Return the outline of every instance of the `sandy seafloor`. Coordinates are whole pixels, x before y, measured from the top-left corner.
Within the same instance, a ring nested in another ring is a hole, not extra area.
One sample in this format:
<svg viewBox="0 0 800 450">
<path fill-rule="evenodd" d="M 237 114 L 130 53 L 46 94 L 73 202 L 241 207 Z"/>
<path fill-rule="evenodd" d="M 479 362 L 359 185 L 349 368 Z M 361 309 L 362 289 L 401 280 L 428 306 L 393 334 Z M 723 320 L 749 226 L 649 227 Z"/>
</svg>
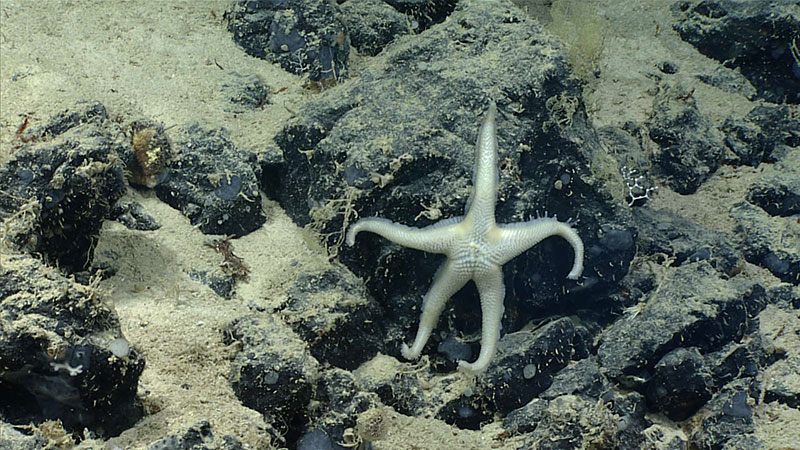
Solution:
<svg viewBox="0 0 800 450">
<path fill-rule="evenodd" d="M 194 121 L 228 129 L 236 145 L 257 153 L 265 150 L 281 127 L 315 94 L 303 88 L 304 78 L 287 73 L 277 65 L 249 56 L 235 45 L 222 17 L 231 2 L 227 0 L 174 1 L 140 0 L 0 1 L 0 163 L 7 160 L 24 113 L 31 117 L 31 127 L 84 99 L 97 100 L 106 106 L 111 117 L 126 120 L 141 117 L 164 123 L 169 134 Z M 234 241 L 236 252 L 251 269 L 250 283 L 240 283 L 234 300 L 221 300 L 209 288 L 189 279 L 187 273 L 193 270 L 218 271 L 219 256 L 202 244 L 208 239 L 178 211 L 159 201 L 151 191 L 129 189 L 126 197 L 139 202 L 162 226 L 155 232 L 131 231 L 115 221 L 105 224 L 96 253 L 112 248 L 123 257 L 117 274 L 102 283 L 120 318 L 125 336 L 147 359 L 138 391 L 149 413 L 133 428 L 104 443 L 85 441 L 86 446 L 127 449 L 142 448 L 165 435 L 182 432 L 202 419 L 210 420 L 216 436 L 232 433 L 253 448 L 268 448 L 261 414 L 240 405 L 229 384 L 231 349 L 223 345 L 221 329 L 230 321 L 248 312 L 248 302 L 255 300 L 268 308 L 284 301 L 287 289 L 299 273 L 319 269 L 329 264 L 327 255 L 307 246 L 300 231 L 274 200 L 262 199 L 268 222 L 259 230 Z M 596 126 L 646 120 L 653 106 L 652 83 L 644 74 L 658 60 L 678 60 L 702 112 L 714 119 L 744 116 L 753 105 L 746 99 L 719 91 L 692 78 L 690 74 L 717 64 L 699 53 L 671 30 L 670 0 L 603 0 L 594 3 L 609 25 L 596 86 L 584 100 Z M 662 186 L 648 206 L 675 212 L 714 231 L 734 233 L 727 209 L 743 195 L 757 171 L 772 170 L 763 164 L 760 168 L 724 166 L 693 195 L 681 196 Z M 395 415 L 389 438 L 373 444 L 374 449 L 439 449 L 444 441 L 452 449 L 515 448 L 520 444 L 509 438 L 503 447 L 491 446 L 502 429 L 492 424 L 479 432 L 459 430 L 438 421 Z M 260 110 L 235 115 L 224 111 L 219 88 L 228 70 L 259 75 L 271 90 L 271 103 Z M 799 448 L 791 429 L 800 429 L 800 413 L 777 404 L 761 405 L 755 410 L 758 437 L 774 448 Z M 771 286 L 777 281 L 762 269 L 747 264 L 744 274 Z M 351 74 L 355 77 L 368 60 L 351 52 Z M 796 341 L 787 343 L 789 351 L 800 352 Z"/>
</svg>

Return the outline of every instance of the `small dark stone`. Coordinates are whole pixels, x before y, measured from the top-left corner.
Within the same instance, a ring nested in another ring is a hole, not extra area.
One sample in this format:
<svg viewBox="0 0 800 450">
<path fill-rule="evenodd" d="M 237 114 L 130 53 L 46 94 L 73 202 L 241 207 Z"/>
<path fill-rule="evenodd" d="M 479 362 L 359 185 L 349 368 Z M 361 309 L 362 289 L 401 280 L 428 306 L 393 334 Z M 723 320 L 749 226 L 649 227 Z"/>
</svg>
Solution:
<svg viewBox="0 0 800 450">
<path fill-rule="evenodd" d="M 208 274 L 208 272 L 202 271 L 194 271 L 189 274 L 190 278 L 199 281 L 212 289 L 219 296 L 226 299 L 231 299 L 235 289 L 236 281 L 234 277 L 230 275 L 217 276 Z"/>
<path fill-rule="evenodd" d="M 535 398 L 523 406 L 508 413 L 503 421 L 503 427 L 510 432 L 519 434 L 528 433 L 536 429 L 537 425 L 545 415 L 550 401 L 537 398 Z"/>
<path fill-rule="evenodd" d="M 171 435 L 149 445 L 146 450 L 185 450 L 208 449 L 213 447 L 214 436 L 211 430 L 211 424 L 207 421 L 201 421 L 188 429 L 182 436 Z"/>
<path fill-rule="evenodd" d="M 775 146 L 775 142 L 767 138 L 760 126 L 747 118 L 736 118 L 728 117 L 722 127 L 722 131 L 725 132 L 725 145 L 736 155 L 736 159 L 725 161 L 731 164 L 745 164 L 755 166 L 763 162 L 768 160 Z"/>
<path fill-rule="evenodd" d="M 128 228 L 133 230 L 146 231 L 152 231 L 160 228 L 160 224 L 144 210 L 144 208 L 140 203 L 131 201 L 121 201 L 114 205 L 110 214 L 110 219 L 117 220 Z"/>
<path fill-rule="evenodd" d="M 485 411 L 476 398 L 464 397 L 460 397 L 442 406 L 436 417 L 442 420 L 461 429 L 479 430 L 482 424 L 491 422 L 492 416 Z"/>
<path fill-rule="evenodd" d="M 524 407 L 523 412 L 509 414 L 509 419 L 503 424 L 512 431 L 531 430 L 526 433 L 523 445 L 518 448 L 533 449 L 547 449 L 551 450 L 585 448 L 624 448 L 619 446 L 619 423 L 609 410 L 594 400 L 587 400 L 577 396 L 565 395 L 546 402 L 546 405 L 538 405 L 542 400 L 536 399 Z M 516 426 L 523 421 L 530 421 L 530 423 L 521 427 Z M 533 404 L 538 404 L 533 408 L 529 408 Z"/>
<path fill-rule="evenodd" d="M 668 61 L 664 61 L 659 64 L 658 65 L 659 70 L 666 74 L 674 74 L 678 72 L 679 71 L 678 67 L 674 62 Z"/>
<path fill-rule="evenodd" d="M 609 391 L 601 397 L 612 413 L 619 417 L 618 426 L 617 438 L 621 444 L 616 448 L 625 449 L 642 448 L 645 440 L 643 431 L 653 424 L 646 416 L 647 410 L 645 397 L 640 393 L 633 391 L 623 394 L 617 394 L 613 391 Z M 684 448 L 679 446 L 676 450 Z"/>
<path fill-rule="evenodd" d="M 748 404 L 748 394 L 745 392 L 735 392 L 732 397 L 730 397 L 728 401 L 723 404 L 722 408 L 722 412 L 727 415 L 735 417 L 752 417 L 752 410 Z"/>
<path fill-rule="evenodd" d="M 303 435 L 297 443 L 297 450 L 338 450 L 340 447 L 336 445 L 324 430 L 317 428 Z"/>
<path fill-rule="evenodd" d="M 457 362 L 461 360 L 470 361 L 472 360 L 472 352 L 470 346 L 467 344 L 459 341 L 450 335 L 449 337 L 439 343 L 437 349 L 439 353 L 444 355 L 449 362 Z"/>
<path fill-rule="evenodd" d="M 747 201 L 760 207 L 770 215 L 786 217 L 800 214 L 800 167 L 788 167 L 780 163 L 776 165 L 776 174 L 759 179 L 750 189 L 748 193 Z"/>
<path fill-rule="evenodd" d="M 362 365 L 358 385 L 363 390 L 376 393 L 383 404 L 391 407 L 399 413 L 411 416 L 422 414 L 431 403 L 427 400 L 419 378 L 411 372 L 389 373 L 384 369 L 371 365 L 365 369 Z"/>
<path fill-rule="evenodd" d="M 720 350 L 705 355 L 706 361 L 706 365 L 710 368 L 713 379 L 716 386 L 723 386 L 735 379 L 745 377 L 754 377 L 758 375 L 759 371 L 759 360 L 766 358 L 766 352 L 758 339 L 754 339 L 745 344 L 741 343 L 730 343 Z"/>
<path fill-rule="evenodd" d="M 611 386 L 607 379 L 601 374 L 595 358 L 591 357 L 570 364 L 556 374 L 551 385 L 543 392 L 538 397 L 548 400 L 556 398 L 564 395 L 580 395 L 588 398 L 595 399 L 599 398 L 603 392 L 607 392 Z"/>
<path fill-rule="evenodd" d="M 648 379 L 656 364 L 669 352 L 682 346 L 698 347 L 702 354 L 718 350 L 729 342 L 741 339 L 752 325 L 754 316 L 766 306 L 766 292 L 760 284 L 749 282 L 732 282 L 722 278 L 705 260 L 693 263 L 687 263 L 677 268 L 674 275 L 660 286 L 657 295 L 648 299 L 646 307 L 636 314 L 627 314 L 612 324 L 603 332 L 597 352 L 597 360 L 606 376 L 628 387 L 643 388 L 642 380 Z M 637 336 L 634 341 L 629 336 Z"/>
<path fill-rule="evenodd" d="M 230 201 L 236 198 L 242 190 L 242 181 L 240 177 L 234 174 L 233 176 L 224 178 L 220 182 L 219 186 L 214 190 L 214 194 L 219 198 L 225 201 Z"/>
<path fill-rule="evenodd" d="M 721 449 L 726 448 L 742 448 L 759 450 L 768 448 L 754 436 L 753 412 L 749 404 L 753 395 L 753 379 L 742 378 L 729 384 L 716 393 L 707 404 L 698 430 L 690 436 L 690 444 L 697 448 Z"/>
<path fill-rule="evenodd" d="M 257 109 L 268 103 L 268 90 L 264 83 L 257 75 L 251 74 L 242 74 L 235 72 L 230 72 L 227 79 L 223 84 L 221 89 L 223 98 L 225 102 L 224 108 L 227 112 L 236 113 L 242 113 L 248 111 Z"/>
<path fill-rule="evenodd" d="M 758 98 L 758 92 L 748 79 L 739 72 L 721 65 L 715 66 L 696 74 L 695 77 L 702 82 L 726 92 L 738 95 L 750 100 L 754 100 Z"/>
<path fill-rule="evenodd" d="M 771 381 L 766 387 L 764 393 L 764 402 L 777 402 L 794 409 L 800 408 L 800 387 L 795 383 L 790 380 L 797 375 L 797 367 L 799 359 L 793 356 L 776 362 L 768 370 Z"/>
<path fill-rule="evenodd" d="M 676 266 L 702 260 L 707 261 L 722 274 L 731 275 L 741 256 L 739 251 L 725 236 L 709 230 L 678 215 L 661 210 L 656 210 L 648 208 L 638 208 L 633 211 L 633 218 L 638 234 L 638 250 L 641 254 L 654 256 L 665 255 L 674 259 L 671 265 Z"/>
</svg>

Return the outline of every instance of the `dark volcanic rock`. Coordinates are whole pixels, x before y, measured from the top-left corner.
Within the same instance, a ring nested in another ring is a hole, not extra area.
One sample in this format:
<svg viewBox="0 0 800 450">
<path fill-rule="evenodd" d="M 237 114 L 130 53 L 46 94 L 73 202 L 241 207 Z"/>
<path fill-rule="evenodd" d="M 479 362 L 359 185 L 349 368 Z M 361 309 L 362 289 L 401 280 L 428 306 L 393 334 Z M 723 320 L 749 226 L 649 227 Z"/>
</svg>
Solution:
<svg viewBox="0 0 800 450">
<path fill-rule="evenodd" d="M 782 175 L 760 180 L 749 189 L 747 201 L 760 207 L 771 215 L 788 216 L 800 214 L 800 173 L 794 172 L 788 176 Z"/>
<path fill-rule="evenodd" d="M 121 201 L 113 206 L 110 212 L 109 219 L 117 220 L 128 228 L 133 230 L 146 231 L 151 231 L 159 229 L 161 225 L 157 221 L 157 220 L 148 214 L 140 203 L 131 201 Z"/>
<path fill-rule="evenodd" d="M 507 414 L 503 421 L 503 427 L 511 433 L 518 434 L 529 433 L 535 430 L 546 413 L 549 404 L 549 400 L 535 398 L 523 406 Z"/>
<path fill-rule="evenodd" d="M 438 342 L 435 354 L 430 355 L 432 369 L 438 372 L 451 372 L 456 370 L 459 361 L 463 360 L 468 361 L 473 361 L 479 350 L 476 346 L 469 343 L 460 341 L 453 336 L 448 336 Z"/>
<path fill-rule="evenodd" d="M 726 134 L 725 139 L 725 143 L 728 148 L 735 156 L 726 155 L 725 163 L 733 165 L 744 164 L 754 166 L 770 159 L 775 143 L 774 141 L 770 141 L 764 133 L 761 127 L 747 118 L 738 118 L 728 117 L 720 129 Z"/>
<path fill-rule="evenodd" d="M 269 103 L 268 98 L 269 94 L 266 86 L 262 80 L 257 75 L 251 74 L 242 74 L 235 72 L 228 72 L 227 79 L 222 86 L 221 93 L 224 103 L 224 108 L 227 112 L 236 113 L 240 113 L 260 108 L 265 104 Z"/>
<path fill-rule="evenodd" d="M 165 180 L 156 187 L 155 191 L 159 199 L 182 212 L 203 233 L 241 237 L 257 229 L 266 221 L 260 202 L 259 185 L 261 169 L 254 154 L 237 148 L 230 140 L 227 131 L 223 129 L 208 130 L 195 123 L 188 128 L 181 141 L 176 145 L 177 153 L 169 163 Z"/>
<path fill-rule="evenodd" d="M 736 222 L 738 231 L 744 238 L 744 256 L 750 262 L 764 267 L 785 282 L 796 284 L 800 283 L 800 224 L 793 218 L 784 218 L 771 216 L 763 210 L 746 202 L 741 202 L 734 205 L 730 211 L 730 215 Z"/>
<path fill-rule="evenodd" d="M 651 426 L 652 422 L 646 418 L 647 409 L 645 396 L 635 391 L 628 392 L 623 394 L 612 391 L 607 391 L 601 398 L 612 413 L 618 417 L 617 439 L 620 445 L 616 448 L 625 449 L 642 448 L 645 437 L 643 431 Z M 679 450 L 685 448 L 684 446 L 672 446 L 663 448 Z"/>
<path fill-rule="evenodd" d="M 312 398 L 313 382 L 317 376 L 319 364 L 308 352 L 305 342 L 293 336 L 292 332 L 271 316 L 260 317 L 254 315 L 238 319 L 231 324 L 225 335 L 227 341 L 237 340 L 242 343 L 242 349 L 235 357 L 232 363 L 231 384 L 236 395 L 244 405 L 265 415 L 269 422 L 281 427 L 282 434 L 290 431 L 295 434 L 307 420 L 307 407 Z"/>
<path fill-rule="evenodd" d="M 800 319 L 796 308 L 776 307 L 770 305 L 759 315 L 761 332 L 760 336 L 764 344 L 764 348 L 769 350 L 769 359 L 770 365 L 764 368 L 762 377 L 761 394 L 765 403 L 777 402 L 791 408 L 800 408 L 800 380 L 798 376 L 798 367 L 800 367 L 800 355 L 796 350 L 800 345 Z"/>
<path fill-rule="evenodd" d="M 611 385 L 608 381 L 601 373 L 595 358 L 589 357 L 576 362 L 572 363 L 557 373 L 553 379 L 552 384 L 543 392 L 539 396 L 539 398 L 550 400 L 565 395 L 577 395 L 595 399 L 599 398 L 602 394 L 610 389 Z"/>
<path fill-rule="evenodd" d="M 704 364 L 704 358 L 696 348 L 678 348 L 666 354 L 655 366 L 651 378 L 647 383 L 646 391 L 648 403 L 651 411 L 663 411 L 668 418 L 677 421 L 685 420 L 697 411 L 705 402 L 711 398 L 712 378 L 708 369 Z"/>
<path fill-rule="evenodd" d="M 27 255 L 5 255 L 0 270 L 0 398 L 0 414 L 4 421 L 17 425 L 39 424 L 47 420 L 60 420 L 67 431 L 82 437 L 85 428 L 103 437 L 116 436 L 135 424 L 145 413 L 136 394 L 139 377 L 146 363 L 137 351 L 131 348 L 122 335 L 118 318 L 96 288 L 80 285 L 61 276 L 58 272 Z"/>
<path fill-rule="evenodd" d="M 700 424 L 690 437 L 690 442 L 697 448 L 717 449 L 730 448 L 743 448 L 756 450 L 768 448 L 761 443 L 754 435 L 753 412 L 752 408 L 758 395 L 752 379 L 740 379 L 726 386 L 709 401 L 706 406 L 708 410 L 703 416 Z"/>
<path fill-rule="evenodd" d="M 596 296 L 590 294 L 601 288 L 620 281 L 623 276 L 628 273 L 629 264 L 636 252 L 636 235 L 634 229 L 626 228 L 619 228 L 603 223 L 597 233 L 597 238 L 594 242 L 584 239 L 586 261 L 592 261 L 595 266 L 593 272 L 584 271 L 583 280 L 579 285 L 571 288 L 568 293 L 575 294 L 574 297 L 581 297 L 580 307 L 599 310 Z M 524 307 L 535 307 L 540 310 L 548 310 L 553 308 L 552 299 L 545 299 L 541 296 L 533 295 L 532 299 L 524 303 Z M 532 276 L 532 283 L 528 288 L 535 292 L 537 288 L 533 281 L 542 281 Z M 562 311 L 574 310 L 574 306 L 570 308 L 563 308 Z"/>
<path fill-rule="evenodd" d="M 398 36 L 413 33 L 407 16 L 399 12 L 381 0 L 346 1 L 341 7 L 344 17 L 348 25 L 348 33 L 353 47 L 357 49 L 361 55 L 374 56 L 381 52 L 385 46 L 394 40 Z"/>
<path fill-rule="evenodd" d="M 638 310 L 619 319 L 604 332 L 597 353 L 599 364 L 606 375 L 625 386 L 637 388 L 646 381 L 657 362 L 669 352 L 680 347 L 697 347 L 702 354 L 717 350 L 729 342 L 741 339 L 748 330 L 754 317 L 765 305 L 765 290 L 759 284 L 722 280 L 708 262 L 702 261 L 682 265 L 664 279 L 659 287 Z"/>
<path fill-rule="evenodd" d="M 654 101 L 654 115 L 650 121 L 650 138 L 661 148 L 655 156 L 655 165 L 667 180 L 671 188 L 680 194 L 692 194 L 717 169 L 724 153 L 723 134 L 713 126 L 708 118 L 701 114 L 691 93 L 679 86 L 670 86 L 664 85 Z"/>
<path fill-rule="evenodd" d="M 618 425 L 615 416 L 601 403 L 594 400 L 588 400 L 577 396 L 565 395 L 549 401 L 545 404 L 528 410 L 521 410 L 513 420 L 517 423 L 524 420 L 530 422 L 534 428 L 525 436 L 525 444 L 520 448 L 531 448 L 552 450 L 584 448 L 620 448 L 617 431 Z"/>
<path fill-rule="evenodd" d="M 363 412 L 380 403 L 376 394 L 360 390 L 352 373 L 342 369 L 332 368 L 321 373 L 315 394 L 315 399 L 325 404 L 325 409 L 331 413 L 345 416 L 352 421 L 358 413 Z"/>
<path fill-rule="evenodd" d="M 172 434 L 148 445 L 147 450 L 245 450 L 246 448 L 236 436 L 232 435 L 225 435 L 219 438 L 215 438 L 211 425 L 207 420 L 203 420 L 188 428 L 182 435 Z"/>
<path fill-rule="evenodd" d="M 745 377 L 756 377 L 759 373 L 759 367 L 765 364 L 768 357 L 766 350 L 762 346 L 760 339 L 755 337 L 742 343 L 731 342 L 720 350 L 705 355 L 706 364 L 709 368 L 713 381 L 714 386 L 723 386 L 735 379 Z"/>
<path fill-rule="evenodd" d="M 391 407 L 399 413 L 414 416 L 421 414 L 429 404 L 430 399 L 426 398 L 420 383 L 420 378 L 412 371 L 406 370 L 407 366 L 388 356 L 378 356 L 371 361 L 359 368 L 357 376 L 358 385 L 362 390 L 376 393 L 383 404 Z"/>
<path fill-rule="evenodd" d="M 300 438 L 297 443 L 297 450 L 339 450 L 344 448 L 338 445 L 337 440 L 324 430 L 319 428 L 315 428 L 304 434 Z M 340 439 L 338 442 L 343 442 Z"/>
<path fill-rule="evenodd" d="M 228 30 L 232 32 L 234 41 L 248 54 L 278 63 L 283 69 L 296 74 L 308 73 L 311 80 L 336 79 L 346 77 L 349 48 L 349 40 L 344 25 L 337 16 L 341 13 L 336 3 L 325 0 L 297 0 L 290 2 L 267 0 L 256 1 L 248 0 L 238 0 L 226 14 L 228 21 Z"/>
<path fill-rule="evenodd" d="M 381 325 L 382 308 L 367 293 L 362 281 L 342 266 L 337 266 L 320 273 L 301 274 L 289 290 L 288 299 L 279 309 L 281 316 L 309 346 L 309 351 L 319 361 L 350 370 L 354 369 L 383 349 L 385 333 Z"/>
<path fill-rule="evenodd" d="M 728 117 L 722 127 L 722 131 L 726 134 L 725 143 L 735 157 L 727 156 L 726 163 L 733 164 L 744 164 L 756 166 L 762 162 L 774 162 L 793 152 L 788 148 L 800 146 L 800 123 L 787 105 L 771 105 L 767 104 L 754 107 L 744 118 L 736 118 Z"/>
<path fill-rule="evenodd" d="M 756 88 L 760 97 L 772 103 L 800 103 L 800 65 L 792 55 L 791 46 L 797 37 L 797 31 L 800 27 L 800 18 L 797 14 L 797 4 L 795 0 L 781 0 L 746 2 L 731 0 L 680 0 L 672 6 L 679 20 L 674 26 L 683 40 L 692 44 L 702 53 L 721 62 L 726 67 L 738 69 Z"/>
<path fill-rule="evenodd" d="M 342 369 L 332 368 L 324 371 L 321 375 L 314 393 L 314 400 L 318 402 L 318 407 L 313 409 L 316 415 L 309 425 L 309 430 L 303 434 L 298 443 L 297 449 L 305 448 L 312 450 L 329 447 L 319 446 L 319 443 L 332 442 L 340 443 L 347 442 L 349 438 L 345 436 L 345 429 L 356 427 L 357 415 L 382 404 L 374 392 L 365 392 L 359 388 L 352 373 Z M 345 449 L 337 446 L 329 448 Z M 314 441 L 314 445 L 309 444 Z"/>
<path fill-rule="evenodd" d="M 607 390 L 600 401 L 596 398 L 579 395 L 560 395 L 548 400 L 541 398 L 535 398 L 525 405 L 509 413 L 503 420 L 503 428 L 512 434 L 527 434 L 526 440 L 529 444 L 521 448 L 541 448 L 562 449 L 585 448 L 611 448 L 628 449 L 641 448 L 645 438 L 642 432 L 653 424 L 645 418 L 646 407 L 643 396 L 635 392 L 619 395 Z"/>
<path fill-rule="evenodd" d="M 798 373 L 798 369 L 797 365 L 800 359 L 795 357 L 787 360 L 782 360 L 775 363 L 770 369 L 770 382 L 764 391 L 764 402 L 768 403 L 773 402 L 778 402 L 794 409 L 800 408 L 800 386 L 797 382 Z"/>
<path fill-rule="evenodd" d="M 758 92 L 748 79 L 738 71 L 722 66 L 714 66 L 695 74 L 696 78 L 704 83 L 730 93 L 737 94 L 749 100 L 755 100 L 758 96 Z"/>
<path fill-rule="evenodd" d="M 220 445 L 215 445 L 214 438 L 210 423 L 204 420 L 188 428 L 184 434 L 180 436 L 176 435 L 170 435 L 148 445 L 147 450 L 206 450 L 219 449 L 224 448 Z"/>
<path fill-rule="evenodd" d="M 84 102 L 49 119 L 45 125 L 28 133 L 25 138 L 29 143 L 15 152 L 10 160 L 0 168 L 0 217 L 7 221 L 9 240 L 25 251 L 42 254 L 48 262 L 70 273 L 87 269 L 91 264 L 100 228 L 115 202 L 126 190 L 123 172 L 125 161 L 132 157 L 132 148 L 120 126 L 110 121 L 104 107 L 100 103 Z"/>
<path fill-rule="evenodd" d="M 566 366 L 570 359 L 576 338 L 575 327 L 569 319 L 563 318 L 532 331 L 521 331 L 505 335 L 499 342 L 497 355 L 487 370 L 478 380 L 481 395 L 493 411 L 505 414 L 525 404 L 549 387 L 555 374 Z"/>
<path fill-rule="evenodd" d="M 236 280 L 232 275 L 224 274 L 221 276 L 214 275 L 205 271 L 193 271 L 189 273 L 189 277 L 204 284 L 213 290 L 216 294 L 225 299 L 231 299 L 233 296 L 236 284 Z"/>
<path fill-rule="evenodd" d="M 780 160 L 790 155 L 796 155 L 797 147 L 800 147 L 800 122 L 797 118 L 797 114 L 794 108 L 787 105 L 761 105 L 756 107 L 748 113 L 747 118 L 757 124 L 761 127 L 768 141 L 774 141 L 775 145 L 770 156 L 770 161 L 775 161 Z"/>
<path fill-rule="evenodd" d="M 679 266 L 683 264 L 704 260 L 708 261 L 716 270 L 725 275 L 731 275 L 741 256 L 735 246 L 731 244 L 731 239 L 719 233 L 710 231 L 676 214 L 661 210 L 656 210 L 644 207 L 633 209 L 633 216 L 638 232 L 638 250 L 640 255 L 661 256 L 674 259 L 671 266 Z"/>
<path fill-rule="evenodd" d="M 388 4 L 400 12 L 408 16 L 411 28 L 414 32 L 418 33 L 444 21 L 453 11 L 459 0 L 383 0 Z"/>
<path fill-rule="evenodd" d="M 788 155 L 776 163 L 772 174 L 760 177 L 749 190 L 747 201 L 759 207 L 771 215 L 785 217 L 800 214 L 800 157 L 796 154 L 792 156 Z"/>
<path fill-rule="evenodd" d="M 485 410 L 482 406 L 479 398 L 463 396 L 455 399 L 447 403 L 440 408 L 436 416 L 438 419 L 462 429 L 480 430 L 481 426 L 493 422 L 493 416 L 490 412 Z"/>
</svg>

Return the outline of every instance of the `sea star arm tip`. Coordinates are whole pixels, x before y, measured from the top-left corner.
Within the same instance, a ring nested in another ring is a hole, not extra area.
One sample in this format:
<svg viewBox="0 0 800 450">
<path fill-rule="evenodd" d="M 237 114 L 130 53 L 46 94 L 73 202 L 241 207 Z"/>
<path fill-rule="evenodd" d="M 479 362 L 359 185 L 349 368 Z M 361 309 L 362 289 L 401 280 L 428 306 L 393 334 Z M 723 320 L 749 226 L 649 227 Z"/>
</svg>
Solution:
<svg viewBox="0 0 800 450">
<path fill-rule="evenodd" d="M 573 266 L 566 278 L 573 279 L 578 279 L 583 271 L 584 247 L 582 240 L 575 230 L 567 223 L 559 221 L 553 218 L 547 217 L 532 220 L 528 222 L 516 224 L 504 224 L 498 227 L 499 231 L 498 238 L 500 253 L 500 263 L 504 264 L 528 249 L 545 239 L 552 236 L 559 236 L 563 238 L 572 246 L 574 253 L 574 261 Z"/>
</svg>

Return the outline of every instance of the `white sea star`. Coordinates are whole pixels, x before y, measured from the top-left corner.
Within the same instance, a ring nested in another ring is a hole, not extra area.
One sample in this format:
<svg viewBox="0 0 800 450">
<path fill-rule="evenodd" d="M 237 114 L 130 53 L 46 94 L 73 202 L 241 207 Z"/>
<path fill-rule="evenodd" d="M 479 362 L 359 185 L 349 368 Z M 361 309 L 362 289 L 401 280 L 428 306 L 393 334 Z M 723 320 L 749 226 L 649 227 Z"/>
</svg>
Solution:
<svg viewBox="0 0 800 450">
<path fill-rule="evenodd" d="M 500 334 L 500 325 L 503 312 L 504 291 L 502 269 L 504 264 L 544 239 L 554 235 L 561 236 L 570 243 L 574 251 L 574 264 L 566 278 L 577 279 L 583 271 L 583 242 L 569 223 L 560 222 L 552 217 L 538 218 L 527 222 L 511 224 L 495 224 L 495 207 L 498 183 L 498 172 L 496 126 L 496 105 L 491 103 L 479 132 L 476 148 L 474 186 L 464 216 L 447 219 L 421 229 L 394 223 L 382 218 L 367 218 L 359 220 L 349 228 L 346 238 L 347 245 L 352 246 L 358 233 L 364 231 L 375 233 L 393 242 L 407 247 L 446 255 L 447 259 L 439 269 L 429 290 L 424 297 L 419 327 L 412 347 L 403 344 L 402 355 L 409 360 L 418 358 L 432 331 L 447 300 L 470 280 L 474 280 L 480 295 L 482 314 L 482 331 L 481 350 L 476 362 L 459 361 L 459 371 L 478 373 L 486 369 L 495 353 Z"/>
</svg>

